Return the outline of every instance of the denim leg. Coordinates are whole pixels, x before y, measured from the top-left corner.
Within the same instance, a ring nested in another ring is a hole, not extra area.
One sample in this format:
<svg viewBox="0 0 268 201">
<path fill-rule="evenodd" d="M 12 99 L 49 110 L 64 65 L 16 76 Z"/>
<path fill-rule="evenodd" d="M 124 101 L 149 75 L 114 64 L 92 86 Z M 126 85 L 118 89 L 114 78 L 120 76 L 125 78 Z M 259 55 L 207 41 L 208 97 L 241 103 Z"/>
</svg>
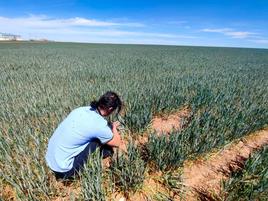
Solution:
<svg viewBox="0 0 268 201">
<path fill-rule="evenodd" d="M 67 179 L 72 178 L 76 174 L 82 169 L 84 164 L 87 162 L 88 158 L 89 155 L 94 152 L 97 148 L 101 146 L 100 142 L 97 140 L 93 140 L 95 141 L 90 142 L 83 151 L 78 154 L 74 159 L 73 167 L 72 169 L 68 171 L 63 173 L 59 172 L 54 172 L 56 177 L 56 179 Z"/>
<path fill-rule="evenodd" d="M 114 152 L 112 147 L 106 144 L 102 145 L 100 150 L 102 155 L 103 160 L 104 159 L 108 157 L 111 157 L 112 156 Z"/>
<path fill-rule="evenodd" d="M 70 179 L 81 170 L 83 169 L 83 165 L 87 162 L 89 155 L 95 151 L 96 151 L 97 148 L 100 147 L 100 151 L 102 156 L 102 158 L 106 158 L 112 156 L 114 152 L 112 147 L 106 144 L 102 145 L 101 144 L 99 141 L 100 140 L 95 140 L 91 142 L 90 142 L 85 149 L 76 156 L 75 156 L 74 160 L 73 167 L 72 169 L 66 172 L 62 173 L 58 172 L 54 172 L 56 177 L 56 179 Z"/>
</svg>

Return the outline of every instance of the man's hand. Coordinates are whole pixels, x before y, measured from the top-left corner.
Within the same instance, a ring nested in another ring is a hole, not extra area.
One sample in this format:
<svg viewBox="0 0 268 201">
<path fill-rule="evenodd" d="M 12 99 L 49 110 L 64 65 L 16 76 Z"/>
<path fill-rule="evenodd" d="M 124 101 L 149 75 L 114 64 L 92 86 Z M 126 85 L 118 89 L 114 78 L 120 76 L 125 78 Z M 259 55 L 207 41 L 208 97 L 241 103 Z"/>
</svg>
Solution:
<svg viewBox="0 0 268 201">
<path fill-rule="evenodd" d="M 121 136 L 120 137 L 120 143 L 118 147 L 118 148 L 124 152 L 128 153 L 127 152 L 127 148 L 126 143 L 125 141 L 121 139 Z M 112 132 L 115 134 L 116 134 L 120 135 L 120 134 L 117 130 L 120 125 L 120 122 L 118 121 L 114 122 L 113 122 L 112 126 L 113 124 L 113 130 L 116 130 Z"/>
<path fill-rule="evenodd" d="M 112 129 L 117 129 L 118 126 L 120 126 L 120 122 L 118 121 L 114 122 L 112 124 Z"/>
<path fill-rule="evenodd" d="M 121 124 L 118 122 L 113 122 L 112 124 L 112 128 L 113 136 L 112 140 L 111 140 L 108 142 L 106 143 L 110 146 L 117 147 L 119 147 L 121 143 L 121 137 L 117 129 L 117 127 Z"/>
<path fill-rule="evenodd" d="M 121 142 L 119 146 L 119 149 L 124 152 L 127 153 L 127 143 L 123 140 L 121 140 Z"/>
</svg>

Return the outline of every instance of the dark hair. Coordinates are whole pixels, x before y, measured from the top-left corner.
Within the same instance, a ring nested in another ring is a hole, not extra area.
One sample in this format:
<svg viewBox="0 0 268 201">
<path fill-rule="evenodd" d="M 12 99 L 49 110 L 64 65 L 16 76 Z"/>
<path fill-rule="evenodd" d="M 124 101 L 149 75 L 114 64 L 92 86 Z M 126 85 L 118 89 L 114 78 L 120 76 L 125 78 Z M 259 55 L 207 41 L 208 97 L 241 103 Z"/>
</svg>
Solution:
<svg viewBox="0 0 268 201">
<path fill-rule="evenodd" d="M 122 107 L 122 102 L 120 98 L 115 92 L 109 91 L 108 91 L 100 97 L 98 101 L 92 101 L 90 104 L 90 105 L 93 109 L 97 109 L 99 108 L 107 110 L 107 109 L 112 108 L 113 108 L 113 112 L 116 108 L 117 110 L 117 114 L 121 111 Z"/>
</svg>

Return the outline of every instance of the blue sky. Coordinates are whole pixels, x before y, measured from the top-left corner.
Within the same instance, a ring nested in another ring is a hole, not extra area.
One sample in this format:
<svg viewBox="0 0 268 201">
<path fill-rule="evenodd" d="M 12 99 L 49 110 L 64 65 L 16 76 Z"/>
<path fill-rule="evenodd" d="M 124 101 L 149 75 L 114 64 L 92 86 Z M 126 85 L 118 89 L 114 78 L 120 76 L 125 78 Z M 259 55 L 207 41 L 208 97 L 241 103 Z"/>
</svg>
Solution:
<svg viewBox="0 0 268 201">
<path fill-rule="evenodd" d="M 126 0 L 122 1 L 94 0 L 64 0 L 44 1 L 8 0 L 10 1 L 0 0 L 0 32 L 5 32 L 19 34 L 25 39 L 34 38 L 34 39 L 45 38 L 52 40 L 63 41 L 107 43 L 161 44 L 176 45 L 217 46 L 268 48 L 268 0 L 189 0 L 178 1 L 170 0 L 136 0 L 130 1 Z"/>
</svg>

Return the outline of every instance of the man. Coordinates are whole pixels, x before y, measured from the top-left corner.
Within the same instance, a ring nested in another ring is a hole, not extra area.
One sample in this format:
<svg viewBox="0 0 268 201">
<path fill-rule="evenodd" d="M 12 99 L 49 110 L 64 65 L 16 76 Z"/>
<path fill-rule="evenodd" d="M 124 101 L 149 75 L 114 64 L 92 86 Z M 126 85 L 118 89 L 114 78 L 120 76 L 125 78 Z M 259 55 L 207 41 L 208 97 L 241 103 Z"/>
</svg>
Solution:
<svg viewBox="0 0 268 201">
<path fill-rule="evenodd" d="M 82 107 L 73 110 L 59 125 L 53 134 L 49 141 L 46 156 L 46 162 L 55 174 L 56 178 L 66 179 L 71 178 L 80 171 L 87 160 L 89 154 L 95 151 L 97 147 L 101 147 L 101 152 L 104 158 L 112 155 L 113 151 L 112 147 L 119 147 L 121 143 L 121 138 L 117 128 L 120 123 L 115 122 L 110 125 L 104 117 L 106 117 L 113 113 L 116 109 L 118 114 L 122 106 L 122 102 L 119 97 L 115 92 L 108 91 L 96 101 L 91 102 L 90 106 Z"/>
</svg>

